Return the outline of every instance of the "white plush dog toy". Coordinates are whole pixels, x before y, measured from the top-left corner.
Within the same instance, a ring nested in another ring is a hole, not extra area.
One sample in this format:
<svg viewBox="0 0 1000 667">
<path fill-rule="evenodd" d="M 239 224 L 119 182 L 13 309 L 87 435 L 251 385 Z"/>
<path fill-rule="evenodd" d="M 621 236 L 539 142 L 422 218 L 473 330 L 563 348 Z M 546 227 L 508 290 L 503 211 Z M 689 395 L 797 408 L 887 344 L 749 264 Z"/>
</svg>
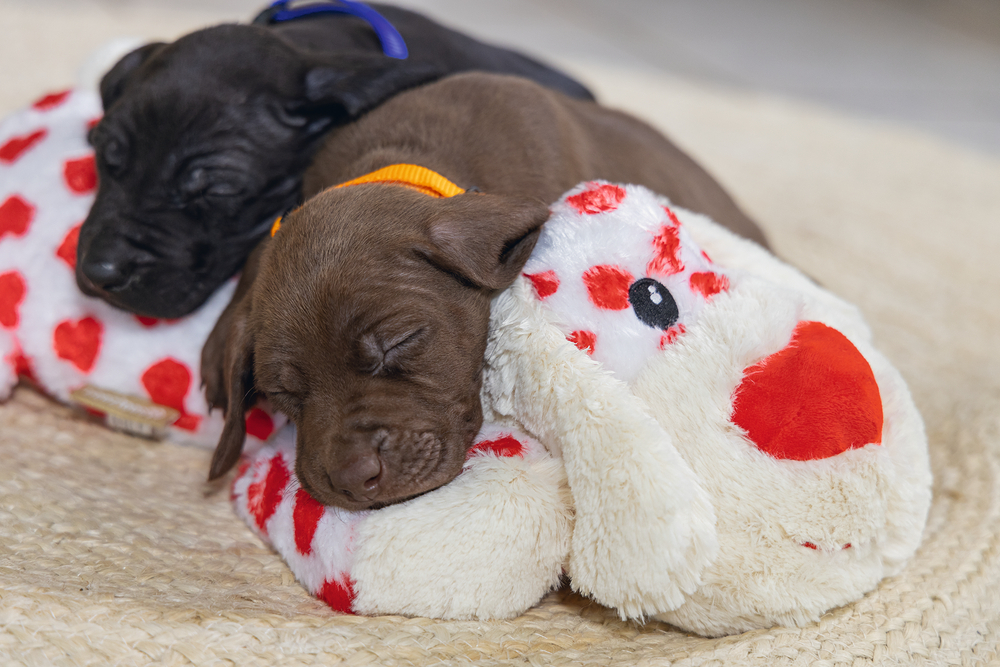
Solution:
<svg viewBox="0 0 1000 667">
<path fill-rule="evenodd" d="M 919 543 L 930 500 L 930 475 L 921 420 L 899 375 L 871 345 L 870 334 L 858 312 L 759 248 L 637 186 L 587 182 L 557 202 L 522 278 L 495 299 L 482 396 L 487 420 L 460 476 L 444 487 L 404 503 L 357 514 L 320 506 L 300 489 L 293 473 L 294 432 L 259 408 L 248 415 L 251 433 L 276 438 L 245 461 L 233 485 L 236 512 L 277 549 L 307 588 L 338 610 L 369 614 L 394 613 L 452 618 L 501 618 L 524 612 L 568 573 L 574 588 L 630 618 L 655 617 L 708 636 L 817 619 L 824 611 L 856 599 L 902 567 Z M 171 438 L 213 445 L 220 427 L 197 390 L 199 349 L 233 287 L 225 288 L 194 316 L 175 322 L 141 320 L 78 293 L 72 278 L 74 230 L 86 215 L 95 182 L 85 131 L 100 111 L 95 93 L 80 91 L 50 97 L 0 124 L 0 395 L 7 395 L 20 374 L 63 401 L 83 386 L 116 392 L 100 394 L 112 413 L 119 393 L 173 409 Z"/>
<path fill-rule="evenodd" d="M 871 590 L 882 577 L 898 572 L 919 545 L 930 501 L 930 473 L 923 423 L 898 372 L 872 347 L 870 333 L 858 311 L 752 243 L 739 238 L 702 216 L 678 209 L 640 187 L 593 183 L 579 187 L 559 201 L 525 270 L 526 277 L 495 299 L 483 397 L 495 420 L 515 420 L 563 460 L 577 513 L 567 569 L 575 588 L 631 618 L 652 615 L 685 629 L 712 636 L 779 624 L 800 625 Z"/>
<path fill-rule="evenodd" d="M 462 475 L 447 486 L 395 507 L 357 514 L 316 507 L 288 471 L 294 455 L 290 438 L 243 467 L 233 491 L 239 513 L 282 553 L 309 589 L 344 611 L 489 618 L 513 614 L 539 598 L 565 567 L 574 588 L 619 611 L 623 618 L 655 617 L 708 636 L 815 620 L 827 609 L 855 600 L 901 567 L 919 544 L 930 501 L 930 474 L 922 423 L 900 376 L 871 345 L 869 332 L 857 311 L 751 243 L 638 187 L 587 182 L 557 202 L 522 279 L 495 299 L 483 397 L 491 421 L 479 438 L 493 443 L 498 428 L 524 457 L 499 457 L 491 450 L 470 458 Z M 565 468 L 568 490 L 537 443 L 520 429 L 534 434 Z"/>
</svg>

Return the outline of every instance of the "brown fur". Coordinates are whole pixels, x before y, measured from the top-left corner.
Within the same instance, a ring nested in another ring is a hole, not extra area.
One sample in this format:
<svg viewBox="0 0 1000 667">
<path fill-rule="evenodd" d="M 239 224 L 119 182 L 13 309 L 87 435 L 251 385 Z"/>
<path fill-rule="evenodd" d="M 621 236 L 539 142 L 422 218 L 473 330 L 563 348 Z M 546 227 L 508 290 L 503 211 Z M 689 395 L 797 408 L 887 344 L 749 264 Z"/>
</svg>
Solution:
<svg viewBox="0 0 1000 667">
<path fill-rule="evenodd" d="M 460 473 L 466 451 L 482 422 L 479 394 L 491 296 L 517 278 L 548 215 L 547 205 L 580 181 L 598 178 L 646 185 L 681 206 L 702 212 L 761 244 L 764 236 L 708 174 L 652 128 L 625 114 L 566 97 L 517 78 L 476 73 L 458 75 L 399 95 L 358 121 L 333 133 L 304 181 L 308 203 L 284 218 L 281 231 L 258 251 L 245 272 L 238 293 L 206 345 L 203 363 L 209 401 L 227 409 L 227 420 L 209 476 L 218 477 L 235 464 L 245 436 L 243 415 L 259 391 L 297 423 L 297 473 L 303 486 L 320 502 L 355 509 L 395 502 L 440 486 Z M 480 190 L 441 200 L 393 185 L 363 185 L 324 189 L 393 163 L 414 163 L 436 171 L 461 186 Z"/>
</svg>

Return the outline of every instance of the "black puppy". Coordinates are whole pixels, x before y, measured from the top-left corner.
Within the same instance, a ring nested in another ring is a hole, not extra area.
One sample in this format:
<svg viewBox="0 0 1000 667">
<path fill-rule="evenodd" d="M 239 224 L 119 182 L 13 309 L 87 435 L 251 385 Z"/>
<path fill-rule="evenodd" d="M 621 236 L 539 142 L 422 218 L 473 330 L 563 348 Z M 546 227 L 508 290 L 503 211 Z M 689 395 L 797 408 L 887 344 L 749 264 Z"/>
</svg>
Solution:
<svg viewBox="0 0 1000 667">
<path fill-rule="evenodd" d="M 521 75 L 578 98 L 593 99 L 579 83 L 520 54 L 483 44 L 404 9 L 375 5 L 406 40 L 410 56 L 404 61 L 384 56 L 376 32 L 363 19 L 341 15 L 321 15 L 273 25 L 226 25 L 200 30 L 169 44 L 151 43 L 125 56 L 100 82 L 105 115 L 91 133 L 99 177 L 97 198 L 80 231 L 76 275 L 79 288 L 116 306 L 147 316 L 172 318 L 186 315 L 202 304 L 216 288 L 237 271 L 274 218 L 299 201 L 302 175 L 329 129 L 351 121 L 398 92 L 461 70 L 480 70 Z"/>
</svg>

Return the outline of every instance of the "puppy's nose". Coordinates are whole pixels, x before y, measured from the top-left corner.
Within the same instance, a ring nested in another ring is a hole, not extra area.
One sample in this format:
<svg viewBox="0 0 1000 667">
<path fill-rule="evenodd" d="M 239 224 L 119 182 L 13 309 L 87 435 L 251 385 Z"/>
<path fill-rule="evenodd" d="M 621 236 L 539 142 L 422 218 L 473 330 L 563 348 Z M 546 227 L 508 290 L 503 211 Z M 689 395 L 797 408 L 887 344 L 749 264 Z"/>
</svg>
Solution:
<svg viewBox="0 0 1000 667">
<path fill-rule="evenodd" d="M 328 472 L 333 488 L 354 501 L 372 501 L 377 497 L 379 490 L 379 485 L 382 475 L 382 464 L 376 450 L 372 449 L 361 452 L 346 464 Z"/>
<path fill-rule="evenodd" d="M 81 268 L 83 273 L 92 284 L 103 290 L 110 291 L 123 286 L 128 282 L 133 268 L 131 263 L 108 258 L 95 257 L 97 258 L 86 258 Z"/>
</svg>

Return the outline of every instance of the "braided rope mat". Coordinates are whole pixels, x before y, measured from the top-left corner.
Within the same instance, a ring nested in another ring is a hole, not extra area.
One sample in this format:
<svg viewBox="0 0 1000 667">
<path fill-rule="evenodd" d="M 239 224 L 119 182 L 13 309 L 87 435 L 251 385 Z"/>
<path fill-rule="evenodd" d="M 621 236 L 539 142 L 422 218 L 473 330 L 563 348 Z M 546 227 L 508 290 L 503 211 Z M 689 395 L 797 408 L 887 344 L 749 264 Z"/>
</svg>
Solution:
<svg viewBox="0 0 1000 667">
<path fill-rule="evenodd" d="M 566 590 L 554 592 L 520 619 L 491 623 L 338 616 L 303 592 L 279 558 L 263 546 L 231 513 L 226 489 L 204 484 L 209 452 L 120 436 L 23 388 L 0 411 L 0 664 L 9 665 L 429 665 L 433 664 L 628 665 L 739 665 L 1000 664 L 1000 354 L 1000 272 L 995 268 L 1000 249 L 1000 162 L 891 127 L 860 123 L 804 106 L 576 63 L 577 74 L 595 83 L 604 100 L 633 110 L 661 125 L 720 177 L 770 233 L 778 253 L 861 306 L 874 327 L 877 342 L 902 370 L 927 421 L 935 479 L 934 500 L 923 546 L 905 571 L 862 599 L 805 628 L 779 628 L 719 639 L 697 638 L 658 623 L 621 623 L 614 614 Z"/>
</svg>

